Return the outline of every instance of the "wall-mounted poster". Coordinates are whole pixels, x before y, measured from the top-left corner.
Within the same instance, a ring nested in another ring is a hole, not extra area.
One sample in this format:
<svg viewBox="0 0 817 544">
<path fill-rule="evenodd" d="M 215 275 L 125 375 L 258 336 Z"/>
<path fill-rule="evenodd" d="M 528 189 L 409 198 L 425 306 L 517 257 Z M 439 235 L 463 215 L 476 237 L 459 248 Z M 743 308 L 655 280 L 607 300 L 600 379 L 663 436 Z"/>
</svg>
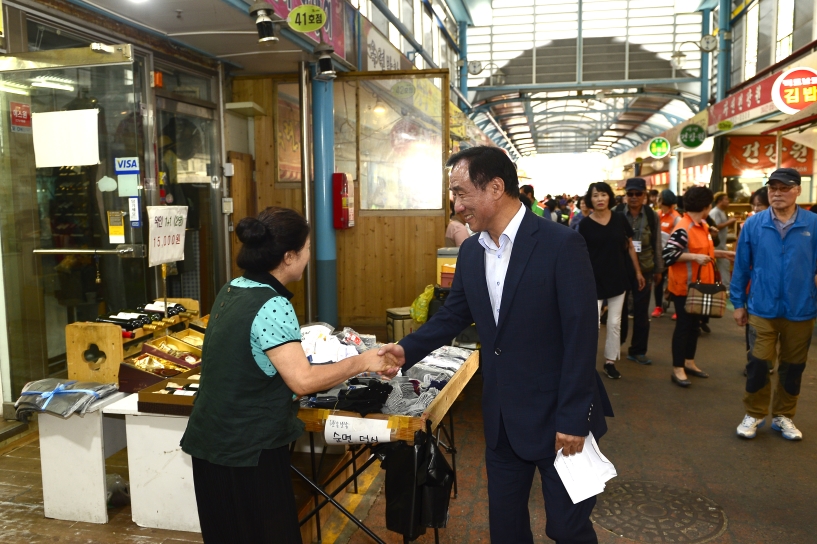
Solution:
<svg viewBox="0 0 817 544">
<path fill-rule="evenodd" d="M 294 98 L 286 93 L 291 86 L 297 96 L 297 85 L 278 85 L 277 125 L 278 182 L 302 182 L 302 173 L 300 141 L 301 137 L 300 116 L 300 106 L 297 97 Z"/>
</svg>

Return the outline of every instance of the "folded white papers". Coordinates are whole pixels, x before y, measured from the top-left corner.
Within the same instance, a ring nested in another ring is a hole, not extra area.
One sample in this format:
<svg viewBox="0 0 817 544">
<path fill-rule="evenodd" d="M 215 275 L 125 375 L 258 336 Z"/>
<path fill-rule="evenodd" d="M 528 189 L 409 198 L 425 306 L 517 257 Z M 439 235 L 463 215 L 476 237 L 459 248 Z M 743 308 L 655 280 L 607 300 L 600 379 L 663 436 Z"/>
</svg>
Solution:
<svg viewBox="0 0 817 544">
<path fill-rule="evenodd" d="M 585 441 L 583 452 L 569 456 L 564 456 L 561 449 L 557 453 L 554 465 L 572 501 L 576 504 L 591 497 L 604 492 L 606 482 L 617 475 L 615 468 L 611 462 L 602 454 L 591 432 Z"/>
</svg>

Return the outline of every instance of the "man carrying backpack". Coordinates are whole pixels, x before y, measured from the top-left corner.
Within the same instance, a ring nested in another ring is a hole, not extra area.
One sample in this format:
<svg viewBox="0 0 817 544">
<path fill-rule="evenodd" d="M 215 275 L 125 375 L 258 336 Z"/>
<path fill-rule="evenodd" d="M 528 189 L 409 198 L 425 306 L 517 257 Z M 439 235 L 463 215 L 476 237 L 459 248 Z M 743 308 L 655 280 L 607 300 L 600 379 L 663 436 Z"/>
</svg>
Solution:
<svg viewBox="0 0 817 544">
<path fill-rule="evenodd" d="M 628 179 L 625 186 L 626 196 L 625 202 L 615 208 L 616 212 L 623 213 L 633 229 L 633 244 L 637 253 L 641 270 L 646 282 L 645 286 L 639 290 L 633 273 L 631 276 L 631 291 L 633 298 L 633 333 L 627 358 L 640 364 L 649 365 L 652 361 L 646 357 L 650 327 L 649 314 L 650 299 L 652 291 L 651 281 L 661 282 L 663 271 L 662 250 L 659 221 L 656 212 L 645 205 L 647 196 L 646 182 L 643 178 L 638 177 Z M 629 304 L 625 296 L 621 328 L 621 338 L 622 344 L 626 341 L 629 325 L 627 315 Z"/>
</svg>

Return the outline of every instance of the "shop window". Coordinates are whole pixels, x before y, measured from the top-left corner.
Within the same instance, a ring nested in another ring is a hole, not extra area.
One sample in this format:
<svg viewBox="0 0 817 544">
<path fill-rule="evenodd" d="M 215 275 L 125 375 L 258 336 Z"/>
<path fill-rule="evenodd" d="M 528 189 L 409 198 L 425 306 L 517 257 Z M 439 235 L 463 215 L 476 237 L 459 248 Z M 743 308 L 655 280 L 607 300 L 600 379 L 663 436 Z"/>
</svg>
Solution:
<svg viewBox="0 0 817 544">
<path fill-rule="evenodd" d="M 370 5 L 369 10 L 370 16 L 369 18 L 373 25 L 385 36 L 389 36 L 389 29 L 390 25 L 388 20 L 384 14 L 374 5 Z"/>
<path fill-rule="evenodd" d="M 813 0 L 795 0 L 794 15 L 793 49 L 796 50 L 806 45 L 812 41 L 813 14 L 814 10 L 814 4 Z"/>
<path fill-rule="evenodd" d="M 775 0 L 759 0 L 759 22 L 757 71 L 765 69 L 773 63 L 775 29 L 774 26 L 774 20 Z"/>
<path fill-rule="evenodd" d="M 794 18 L 794 0 L 778 0 L 777 19 L 775 59 L 776 62 L 782 61 L 791 55 L 793 42 Z"/>
<path fill-rule="evenodd" d="M 65 31 L 42 23 L 35 20 L 29 20 L 26 22 L 28 41 L 28 48 L 29 52 L 83 47 L 91 44 L 92 40 Z"/>
<path fill-rule="evenodd" d="M 757 72 L 758 48 L 759 20 L 759 6 L 756 2 L 747 12 L 745 20 L 745 27 L 744 74 L 744 80 L 752 78 Z"/>
<path fill-rule="evenodd" d="M 182 100 L 186 99 L 201 100 L 209 102 L 213 102 L 212 79 L 208 77 L 192 74 L 173 67 L 156 64 L 154 82 L 154 87 L 157 91 L 157 94 L 170 93 L 174 97 Z"/>
</svg>

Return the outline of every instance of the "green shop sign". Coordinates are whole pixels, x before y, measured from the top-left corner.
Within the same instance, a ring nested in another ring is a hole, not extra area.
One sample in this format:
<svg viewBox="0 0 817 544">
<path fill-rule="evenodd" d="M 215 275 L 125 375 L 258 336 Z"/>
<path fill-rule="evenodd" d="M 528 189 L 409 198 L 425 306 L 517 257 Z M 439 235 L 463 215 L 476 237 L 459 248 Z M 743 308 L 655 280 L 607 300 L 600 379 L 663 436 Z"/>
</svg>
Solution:
<svg viewBox="0 0 817 544">
<path fill-rule="evenodd" d="M 657 137 L 650 141 L 648 150 L 651 157 L 656 159 L 660 159 L 666 157 L 670 152 L 670 145 L 669 141 L 665 138 L 661 137 Z"/>
<path fill-rule="evenodd" d="M 700 147 L 706 139 L 707 135 L 705 129 L 699 125 L 695 124 L 691 124 L 682 128 L 679 135 L 679 141 L 682 146 L 689 149 L 694 149 Z"/>
</svg>

